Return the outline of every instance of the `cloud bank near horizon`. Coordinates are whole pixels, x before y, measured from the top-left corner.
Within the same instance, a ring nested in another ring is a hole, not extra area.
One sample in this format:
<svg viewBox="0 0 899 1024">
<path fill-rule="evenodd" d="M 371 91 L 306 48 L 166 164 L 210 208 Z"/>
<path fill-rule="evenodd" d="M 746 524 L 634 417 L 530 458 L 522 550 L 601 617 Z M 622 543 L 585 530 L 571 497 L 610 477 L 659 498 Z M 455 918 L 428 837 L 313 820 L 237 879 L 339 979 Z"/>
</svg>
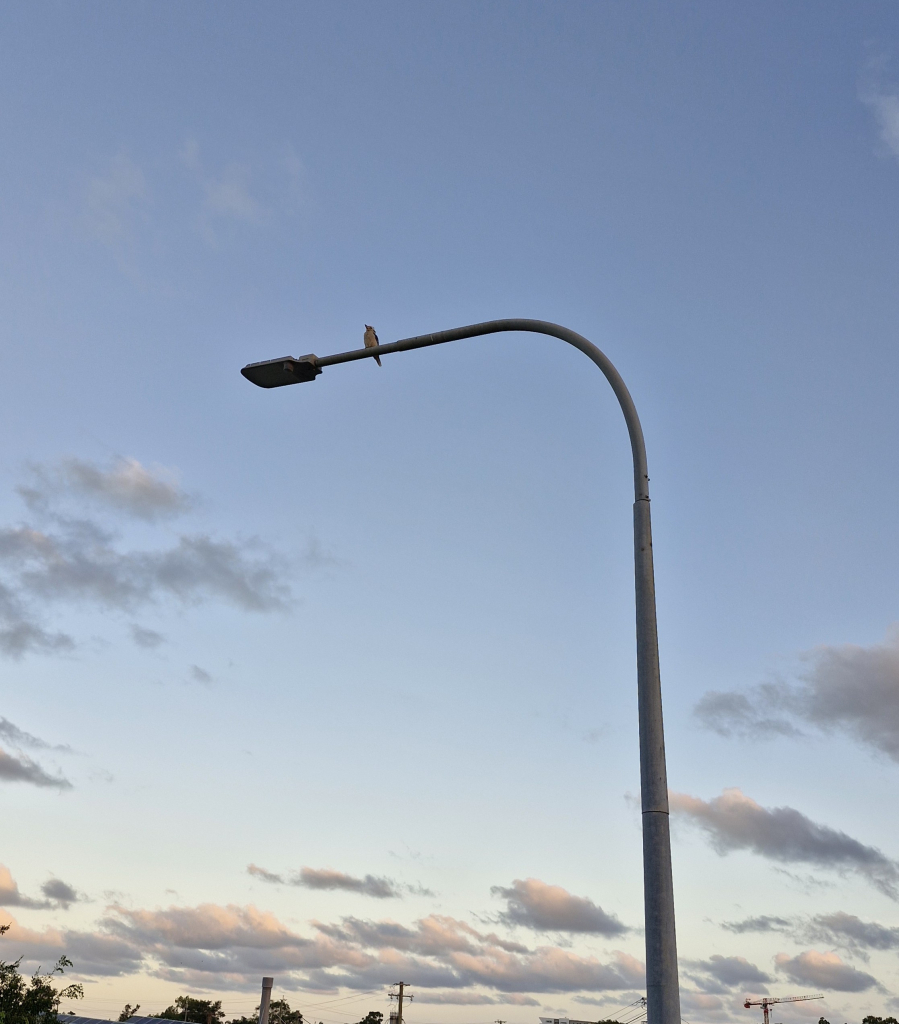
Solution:
<svg viewBox="0 0 899 1024">
<path fill-rule="evenodd" d="M 79 976 L 114 976 L 142 971 L 154 977 L 196 987 L 255 990 L 261 971 L 275 970 L 284 988 L 372 990 L 391 984 L 397 971 L 408 976 L 436 1002 L 472 1002 L 472 989 L 482 990 L 485 1003 L 512 996 L 524 1005 L 534 1005 L 533 993 L 624 992 L 643 986 L 643 963 L 617 950 L 608 961 L 549 946 L 530 947 L 477 929 L 450 916 L 431 914 L 407 926 L 391 920 L 365 920 L 347 916 L 335 924 L 312 922 L 312 937 L 297 934 L 271 913 L 252 906 L 205 904 L 146 911 L 111 905 L 94 932 L 49 928 L 37 933 L 15 922 L 3 942 L 11 957 L 23 956 L 27 966 L 66 954 L 75 962 L 74 973 Z"/>
</svg>

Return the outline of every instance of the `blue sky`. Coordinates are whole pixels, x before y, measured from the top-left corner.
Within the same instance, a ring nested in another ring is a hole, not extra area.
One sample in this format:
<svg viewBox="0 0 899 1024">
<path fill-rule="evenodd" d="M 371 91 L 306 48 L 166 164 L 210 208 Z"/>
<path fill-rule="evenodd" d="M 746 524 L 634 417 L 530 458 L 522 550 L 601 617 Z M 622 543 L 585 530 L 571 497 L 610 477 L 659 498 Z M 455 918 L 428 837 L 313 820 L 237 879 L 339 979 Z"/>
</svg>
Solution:
<svg viewBox="0 0 899 1024">
<path fill-rule="evenodd" d="M 386 1005 L 386 986 L 404 976 L 416 993 L 408 1024 L 536 1020 L 539 1013 L 606 1017 L 641 994 L 643 961 L 629 456 L 623 422 L 607 383 L 580 354 L 551 339 L 509 334 L 334 368 L 303 388 L 256 390 L 237 371 L 250 360 L 358 348 L 366 322 L 386 341 L 502 316 L 538 317 L 571 326 L 605 349 L 629 384 L 645 427 L 652 483 L 656 562 L 684 1011 L 688 1021 L 751 1021 L 746 993 L 824 992 L 825 1000 L 782 1009 L 784 1022 L 894 1013 L 899 999 L 899 858 L 891 802 L 899 758 L 896 345 L 899 250 L 899 16 L 893 3 L 225 4 L 12 4 L 0 11 L 2 450 L 0 454 L 0 645 L 2 652 L 0 915 L 14 919 L 0 954 L 36 967 L 67 951 L 86 987 L 84 1011 L 114 1017 L 126 1000 L 156 1012 L 181 991 L 222 998 L 229 1015 L 252 1010 L 262 974 L 313 1020 L 345 1024 Z"/>
</svg>

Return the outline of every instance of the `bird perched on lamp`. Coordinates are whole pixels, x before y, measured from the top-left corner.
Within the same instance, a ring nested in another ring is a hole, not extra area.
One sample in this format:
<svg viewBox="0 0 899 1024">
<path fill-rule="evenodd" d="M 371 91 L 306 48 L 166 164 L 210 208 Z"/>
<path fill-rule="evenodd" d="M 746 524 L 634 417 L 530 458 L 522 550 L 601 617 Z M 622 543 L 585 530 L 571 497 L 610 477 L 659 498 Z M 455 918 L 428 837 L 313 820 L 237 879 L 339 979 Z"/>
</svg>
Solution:
<svg viewBox="0 0 899 1024">
<path fill-rule="evenodd" d="M 365 325 L 364 344 L 366 348 L 371 348 L 379 345 L 379 339 L 373 327 L 369 325 Z M 381 366 L 380 356 L 376 355 L 374 357 L 379 366 Z"/>
</svg>

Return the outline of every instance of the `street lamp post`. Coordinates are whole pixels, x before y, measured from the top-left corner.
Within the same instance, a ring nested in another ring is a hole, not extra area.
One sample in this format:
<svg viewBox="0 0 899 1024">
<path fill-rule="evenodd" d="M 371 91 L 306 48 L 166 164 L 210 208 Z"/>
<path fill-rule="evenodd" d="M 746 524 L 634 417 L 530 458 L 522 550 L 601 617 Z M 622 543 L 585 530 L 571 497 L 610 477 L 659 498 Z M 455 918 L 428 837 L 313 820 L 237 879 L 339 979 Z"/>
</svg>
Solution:
<svg viewBox="0 0 899 1024">
<path fill-rule="evenodd" d="M 483 323 L 323 357 L 309 355 L 298 358 L 288 357 L 249 364 L 240 371 L 250 382 L 266 388 L 311 381 L 327 366 L 496 333 L 512 331 L 545 334 L 569 343 L 589 357 L 605 375 L 621 406 L 631 441 L 634 475 L 634 527 L 637 663 L 643 841 L 647 1015 L 648 1024 L 681 1024 L 680 1010 L 666 768 L 660 678 L 647 465 L 643 433 L 633 400 L 615 367 L 600 349 L 576 332 L 548 322 L 526 319 L 506 319 Z"/>
</svg>

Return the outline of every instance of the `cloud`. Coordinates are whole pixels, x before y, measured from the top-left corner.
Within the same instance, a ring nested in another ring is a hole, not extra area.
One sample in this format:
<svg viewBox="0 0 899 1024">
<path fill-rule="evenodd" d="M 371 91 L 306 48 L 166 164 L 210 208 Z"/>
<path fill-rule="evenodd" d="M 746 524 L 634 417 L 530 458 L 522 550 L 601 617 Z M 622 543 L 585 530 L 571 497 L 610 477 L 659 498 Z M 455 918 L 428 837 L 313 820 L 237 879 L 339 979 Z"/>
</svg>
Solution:
<svg viewBox="0 0 899 1024">
<path fill-rule="evenodd" d="M 765 985 L 772 980 L 770 976 L 741 956 L 723 956 L 715 953 L 706 961 L 693 961 L 688 964 L 692 971 L 691 975 L 705 991 L 720 992 L 739 987 Z"/>
<path fill-rule="evenodd" d="M 641 963 L 625 953 L 615 952 L 612 963 L 603 963 L 594 957 L 581 957 L 567 950 L 544 946 L 531 949 L 519 943 L 506 941 L 493 933 L 485 934 L 451 917 L 431 914 L 410 927 L 389 921 L 374 922 L 345 917 L 339 925 L 315 925 L 321 932 L 337 942 L 379 952 L 378 964 L 341 983 L 353 986 L 381 983 L 384 963 L 391 963 L 417 978 L 417 984 L 424 987 L 462 988 L 480 986 L 503 992 L 619 991 L 644 985 L 644 969 Z M 323 983 L 329 975 L 319 975 L 318 980 Z"/>
<path fill-rule="evenodd" d="M 622 934 L 629 930 L 614 915 L 610 915 L 588 898 L 575 896 L 560 886 L 550 885 L 533 877 L 523 880 L 514 880 L 511 887 L 494 886 L 490 892 L 507 900 L 507 909 L 499 916 L 506 924 L 521 925 L 540 931 L 556 931 L 599 934 L 610 936 Z"/>
<path fill-rule="evenodd" d="M 71 637 L 63 633 L 50 633 L 26 618 L 27 612 L 18 601 L 4 601 L 5 588 L 0 583 L 0 652 L 13 659 L 19 659 L 29 652 L 50 654 L 67 652 L 73 650 L 75 645 Z"/>
<path fill-rule="evenodd" d="M 380 899 L 401 897 L 403 887 L 389 878 L 366 875 L 360 878 L 331 869 L 316 869 L 308 867 L 302 867 L 299 872 L 293 872 L 286 876 L 273 873 L 250 863 L 247 869 L 248 873 L 266 882 L 274 884 L 284 884 L 318 890 L 339 890 L 352 892 Z"/>
<path fill-rule="evenodd" d="M 50 904 L 21 895 L 18 885 L 13 878 L 10 871 L 6 866 L 0 865 L 0 906 L 17 906 L 35 909 L 44 908 Z"/>
<path fill-rule="evenodd" d="M 294 934 L 271 913 L 249 906 L 203 904 L 196 907 L 174 907 L 161 911 L 135 910 L 116 905 L 111 908 L 111 916 L 104 922 L 111 930 L 148 946 L 161 944 L 181 949 L 222 950 L 237 948 L 268 949 L 290 948 L 304 949 L 314 944 Z"/>
<path fill-rule="evenodd" d="M 16 658 L 32 651 L 50 653 L 72 649 L 74 641 L 64 634 L 47 632 L 37 618 L 35 607 L 46 608 L 52 601 L 125 612 L 172 598 L 187 606 L 216 599 L 244 610 L 264 612 L 287 607 L 290 591 L 283 581 L 283 561 L 263 553 L 257 543 L 216 540 L 206 535 L 179 535 L 173 545 L 124 551 L 115 534 L 96 520 L 69 514 L 68 504 L 87 501 L 114 513 L 151 522 L 186 509 L 186 499 L 172 482 L 132 460 L 124 460 L 106 470 L 75 460 L 69 460 L 53 470 L 34 468 L 30 485 L 18 489 L 37 522 L 0 528 L 0 651 Z M 155 644 L 160 635 L 134 626 L 131 632 L 137 643 Z"/>
<path fill-rule="evenodd" d="M 899 159 L 899 91 L 886 85 L 884 79 L 887 63 L 885 56 L 878 55 L 868 62 L 860 82 L 859 97 L 861 101 L 871 108 L 878 126 L 881 140 L 892 154 Z"/>
<path fill-rule="evenodd" d="M 213 679 L 212 675 L 201 667 L 195 664 L 190 666 L 192 680 L 204 685 L 208 685 L 212 683 Z"/>
<path fill-rule="evenodd" d="M 870 97 L 869 102 L 873 109 L 879 126 L 881 139 L 895 156 L 899 159 L 899 95 L 893 94 L 878 94 Z"/>
<path fill-rule="evenodd" d="M 783 952 L 775 957 L 776 968 L 797 984 L 844 992 L 861 992 L 873 987 L 881 988 L 879 984 L 873 976 L 845 964 L 837 954 L 832 952 L 822 953 L 810 949 L 792 958 Z"/>
<path fill-rule="evenodd" d="M 627 990 L 643 984 L 643 964 L 623 953 L 616 953 L 610 964 L 551 947 L 530 948 L 477 930 L 453 918 L 432 914 L 408 926 L 393 922 L 344 918 L 337 924 L 315 923 L 316 937 L 309 939 L 292 932 L 272 915 L 255 908 L 206 904 L 191 908 L 172 907 L 164 911 L 143 911 L 114 906 L 104 925 L 109 933 L 120 937 L 158 963 L 156 975 L 178 981 L 205 976 L 207 986 L 243 979 L 242 987 L 256 987 L 260 970 L 276 970 L 294 984 L 320 988 L 346 987 L 363 991 L 389 983 L 397 973 L 413 976 L 419 988 L 446 992 L 477 987 L 507 993 Z"/>
<path fill-rule="evenodd" d="M 763 684 L 756 688 L 752 698 L 741 692 L 708 691 L 695 705 L 694 714 L 703 726 L 725 737 L 736 735 L 747 737 L 780 735 L 789 736 L 801 735 L 800 730 L 782 716 L 785 708 L 785 689 L 774 684 Z"/>
<path fill-rule="evenodd" d="M 148 191 L 145 177 L 140 167 L 124 153 L 120 153 L 113 161 L 107 174 L 93 179 L 88 186 L 86 201 L 86 218 L 89 229 L 100 240 L 113 248 L 129 241 L 133 233 L 134 223 L 147 199 Z"/>
<path fill-rule="evenodd" d="M 80 897 L 74 888 L 58 878 L 51 878 L 41 886 L 41 890 L 46 898 L 66 910 L 73 903 L 79 901 Z"/>
<path fill-rule="evenodd" d="M 235 163 L 229 164 L 219 176 L 211 175 L 204 170 L 198 142 L 190 139 L 182 149 L 182 161 L 195 175 L 204 196 L 204 215 L 207 220 L 212 217 L 229 218 L 251 224 L 262 224 L 267 218 L 267 212 L 250 190 L 250 170 L 246 167 Z"/>
<path fill-rule="evenodd" d="M 760 916 L 748 918 L 737 922 L 722 922 L 721 927 L 737 934 L 760 932 L 758 933 L 781 931 L 788 929 L 792 923 L 787 919 L 774 916 Z"/>
<path fill-rule="evenodd" d="M 132 624 L 130 628 L 134 643 L 141 647 L 152 649 L 157 647 L 165 642 L 165 637 L 161 634 L 153 630 L 139 626 L 138 624 Z"/>
<path fill-rule="evenodd" d="M 764 808 L 735 788 L 730 788 L 709 802 L 684 794 L 672 793 L 670 798 L 672 810 L 690 820 L 704 830 L 719 854 L 745 849 L 779 862 L 811 864 L 844 873 L 850 871 L 859 875 L 891 899 L 899 899 L 899 866 L 876 848 L 862 844 L 845 833 L 814 822 L 792 807 Z"/>
<path fill-rule="evenodd" d="M 250 875 L 272 884 L 284 884 L 283 877 L 251 863 L 247 866 L 247 871 Z"/>
<path fill-rule="evenodd" d="M 841 732 L 872 751 L 882 753 L 899 763 L 899 630 L 894 629 L 883 643 L 866 647 L 857 645 L 823 646 L 803 656 L 809 667 L 796 683 L 767 683 L 743 692 L 710 692 L 704 695 L 693 710 L 703 726 L 726 736 L 737 735 L 755 738 L 767 735 L 799 735 L 798 723 L 823 732 Z"/>
<path fill-rule="evenodd" d="M 8 753 L 0 747 L 0 782 L 23 782 L 44 788 L 54 788 L 62 790 L 72 788 L 72 784 L 60 774 L 54 775 L 47 773 L 43 767 L 25 755 L 16 756 Z"/>
<path fill-rule="evenodd" d="M 345 970 L 364 970 L 373 959 L 360 950 L 347 947 L 322 935 L 312 939 L 302 937 L 285 926 L 271 913 L 249 906 L 204 904 L 194 907 L 171 907 L 165 910 L 149 911 L 113 906 L 100 925 L 104 930 L 142 951 L 149 962 L 146 966 L 156 976 L 183 983 L 187 977 L 206 987 L 256 987 L 260 972 L 271 970 L 294 981 L 305 981 L 310 971 L 338 968 Z"/>
<path fill-rule="evenodd" d="M 495 997 L 483 993 L 459 991 L 426 991 L 416 993 L 416 1002 L 422 1004 L 455 1005 L 500 1005 L 539 1006 L 540 1002 L 532 997 L 519 994 L 508 994 L 501 997 Z"/>
<path fill-rule="evenodd" d="M 326 890 L 341 890 L 355 892 L 377 898 L 397 898 L 400 894 L 395 882 L 387 878 L 368 875 L 358 878 L 330 869 L 316 869 L 304 867 L 300 870 L 298 881 L 292 883 L 311 889 Z"/>
<path fill-rule="evenodd" d="M 305 567 L 312 570 L 331 568 L 342 566 L 344 562 L 329 551 L 325 550 L 317 537 L 313 536 L 308 539 L 306 548 L 302 556 L 302 561 Z"/>
<path fill-rule="evenodd" d="M 709 1020 L 717 1024 L 727 1018 L 724 1001 L 717 995 L 697 992 L 681 988 L 681 1008 L 682 1012 L 689 1014 L 691 1018 Z"/>
<path fill-rule="evenodd" d="M 45 899 L 38 900 L 22 895 L 8 868 L 0 864 L 0 906 L 16 906 L 31 909 L 47 909 L 55 907 L 61 907 L 66 910 L 70 904 L 79 900 L 78 894 L 71 886 L 59 879 L 50 879 L 41 886 Z"/>
<path fill-rule="evenodd" d="M 3 938 L 3 959 L 10 961 L 23 957 L 23 972 L 31 972 L 54 962 L 66 954 L 75 964 L 72 974 L 76 977 L 131 975 L 143 965 L 144 955 L 140 949 L 127 941 L 101 930 L 96 932 L 52 928 L 36 931 L 26 928 L 7 915 L 5 920 L 12 926 Z"/>
<path fill-rule="evenodd" d="M 35 496 L 40 495 L 46 500 L 48 494 L 68 492 L 88 498 L 122 511 L 139 519 L 151 521 L 180 514 L 190 508 L 190 501 L 180 489 L 171 471 L 158 467 L 149 469 L 133 458 L 118 458 L 109 468 L 102 468 L 76 458 L 68 458 L 51 470 L 35 467 L 34 471 L 40 487 L 29 489 Z"/>
<path fill-rule="evenodd" d="M 841 911 L 829 914 L 816 915 L 810 922 L 807 929 L 814 941 L 823 941 L 842 946 L 857 954 L 869 949 L 881 951 L 899 949 L 899 928 L 886 926 L 873 922 L 866 922 L 855 916 Z"/>
<path fill-rule="evenodd" d="M 869 951 L 890 951 L 899 949 L 899 927 L 886 926 L 876 922 L 862 920 L 857 916 L 840 911 L 806 917 L 795 917 L 790 919 L 764 916 L 736 922 L 722 922 L 722 927 L 739 935 L 750 932 L 767 933 L 779 932 L 790 935 L 798 943 L 821 943 L 842 948 L 864 960 L 869 960 Z"/>
<path fill-rule="evenodd" d="M 202 182 L 207 210 L 217 215 L 229 217 L 253 224 L 261 223 L 264 218 L 264 211 L 261 205 L 251 193 L 249 189 L 249 172 L 247 168 L 232 164 L 226 168 L 220 178 L 207 178 Z"/>
<path fill-rule="evenodd" d="M 296 933 L 271 913 L 251 906 L 203 904 L 194 907 L 174 906 L 158 911 L 111 905 L 92 933 L 51 930 L 31 933 L 17 925 L 4 941 L 4 952 L 45 963 L 67 951 L 80 975 L 113 975 L 141 970 L 155 977 L 199 988 L 256 990 L 260 973 L 276 971 L 284 987 L 372 991 L 408 973 L 419 991 L 433 1002 L 537 1004 L 531 993 L 568 992 L 629 992 L 644 985 L 643 964 L 620 951 L 607 962 L 548 946 L 532 948 L 477 929 L 449 916 L 430 915 L 407 925 L 388 920 L 370 921 L 347 917 L 335 924 L 314 923 L 311 938 Z"/>
<path fill-rule="evenodd" d="M 25 746 L 37 749 L 50 750 L 71 753 L 73 749 L 68 745 L 58 745 L 52 744 L 21 729 L 4 717 L 0 717 L 0 738 L 5 740 L 19 747 Z"/>
</svg>

